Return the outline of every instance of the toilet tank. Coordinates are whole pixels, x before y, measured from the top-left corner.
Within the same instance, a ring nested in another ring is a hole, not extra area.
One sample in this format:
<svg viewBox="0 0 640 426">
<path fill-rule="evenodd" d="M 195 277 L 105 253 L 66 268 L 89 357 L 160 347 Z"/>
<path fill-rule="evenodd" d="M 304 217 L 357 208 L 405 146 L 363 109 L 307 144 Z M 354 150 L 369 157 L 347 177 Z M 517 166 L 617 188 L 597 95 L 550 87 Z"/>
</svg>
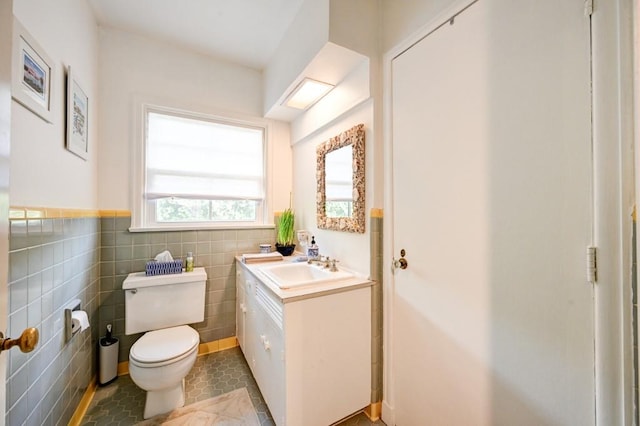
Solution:
<svg viewBox="0 0 640 426">
<path fill-rule="evenodd" d="M 148 276 L 143 272 L 129 274 L 122 284 L 125 292 L 125 334 L 131 334 L 181 325 L 196 323 L 204 320 L 205 294 L 207 276 L 204 268 L 194 268 L 193 272 L 166 275 Z"/>
</svg>

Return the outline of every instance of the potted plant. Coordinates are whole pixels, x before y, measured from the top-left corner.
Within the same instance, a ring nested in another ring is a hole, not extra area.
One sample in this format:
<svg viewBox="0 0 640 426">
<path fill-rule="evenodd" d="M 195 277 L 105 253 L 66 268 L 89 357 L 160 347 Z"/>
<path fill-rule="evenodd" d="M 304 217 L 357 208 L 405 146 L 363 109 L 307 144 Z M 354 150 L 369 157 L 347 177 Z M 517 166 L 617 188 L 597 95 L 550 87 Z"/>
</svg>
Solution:
<svg viewBox="0 0 640 426">
<path fill-rule="evenodd" d="M 280 216 L 277 221 L 277 233 L 276 250 L 284 256 L 290 256 L 293 252 L 295 248 L 294 239 L 295 233 L 294 229 L 295 215 L 291 208 L 287 208 Z"/>
</svg>

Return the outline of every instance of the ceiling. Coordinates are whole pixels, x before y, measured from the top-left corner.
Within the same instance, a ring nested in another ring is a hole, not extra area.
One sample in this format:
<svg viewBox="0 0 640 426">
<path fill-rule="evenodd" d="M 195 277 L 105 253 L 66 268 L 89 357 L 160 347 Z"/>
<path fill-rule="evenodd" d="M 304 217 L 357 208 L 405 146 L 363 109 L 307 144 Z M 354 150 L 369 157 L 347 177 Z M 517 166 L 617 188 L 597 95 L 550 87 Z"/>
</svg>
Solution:
<svg viewBox="0 0 640 426">
<path fill-rule="evenodd" d="M 168 42 L 225 60 L 257 69 L 263 69 L 268 63 L 304 0 L 99 0 L 88 0 L 92 7 L 101 26 L 114 28 L 147 36 Z"/>
</svg>

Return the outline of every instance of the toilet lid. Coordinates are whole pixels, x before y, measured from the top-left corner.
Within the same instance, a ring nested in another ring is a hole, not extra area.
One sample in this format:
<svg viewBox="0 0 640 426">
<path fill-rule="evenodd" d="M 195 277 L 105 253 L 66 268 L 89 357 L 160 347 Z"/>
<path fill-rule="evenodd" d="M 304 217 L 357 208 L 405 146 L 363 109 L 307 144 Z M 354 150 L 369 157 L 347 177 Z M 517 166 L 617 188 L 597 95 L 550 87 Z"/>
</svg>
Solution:
<svg viewBox="0 0 640 426">
<path fill-rule="evenodd" d="M 199 341 L 199 336 L 198 332 L 189 326 L 184 325 L 182 326 L 174 327 L 148 332 L 135 342 L 130 351 L 130 357 L 141 363 L 154 363 L 169 360 L 180 356 L 188 352 L 198 345 Z"/>
</svg>

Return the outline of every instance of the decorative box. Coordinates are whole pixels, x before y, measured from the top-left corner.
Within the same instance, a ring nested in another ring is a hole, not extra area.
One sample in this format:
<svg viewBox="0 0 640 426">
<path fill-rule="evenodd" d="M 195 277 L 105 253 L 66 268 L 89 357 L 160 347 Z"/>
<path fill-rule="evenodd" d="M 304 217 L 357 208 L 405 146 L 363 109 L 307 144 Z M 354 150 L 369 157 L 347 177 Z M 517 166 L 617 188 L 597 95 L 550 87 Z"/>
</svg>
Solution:
<svg viewBox="0 0 640 426">
<path fill-rule="evenodd" d="M 177 274 L 182 273 L 183 264 L 183 260 L 176 260 L 168 262 L 158 262 L 153 260 L 146 263 L 145 272 L 147 276 L 163 275 L 172 274 Z"/>
</svg>

